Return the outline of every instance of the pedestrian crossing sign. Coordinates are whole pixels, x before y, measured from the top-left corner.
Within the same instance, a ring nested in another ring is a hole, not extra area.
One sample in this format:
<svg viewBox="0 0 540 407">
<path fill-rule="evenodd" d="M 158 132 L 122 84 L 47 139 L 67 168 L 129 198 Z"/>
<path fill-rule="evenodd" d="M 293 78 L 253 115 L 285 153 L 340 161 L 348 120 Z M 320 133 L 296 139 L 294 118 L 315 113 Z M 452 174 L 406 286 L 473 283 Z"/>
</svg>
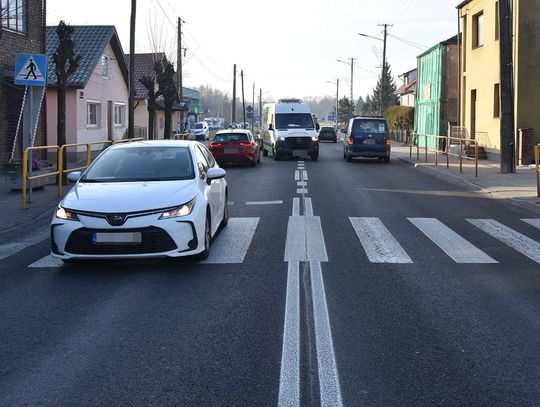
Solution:
<svg viewBox="0 0 540 407">
<path fill-rule="evenodd" d="M 14 83 L 17 85 L 46 86 L 47 74 L 47 55 L 41 54 L 17 54 L 15 64 Z"/>
</svg>

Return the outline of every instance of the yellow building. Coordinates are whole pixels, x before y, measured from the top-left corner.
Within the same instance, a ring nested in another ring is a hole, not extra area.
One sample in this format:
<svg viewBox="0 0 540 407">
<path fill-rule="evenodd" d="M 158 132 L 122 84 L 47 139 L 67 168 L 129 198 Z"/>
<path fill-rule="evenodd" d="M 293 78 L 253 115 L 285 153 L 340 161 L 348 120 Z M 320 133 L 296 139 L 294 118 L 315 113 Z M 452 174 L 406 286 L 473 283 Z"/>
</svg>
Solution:
<svg viewBox="0 0 540 407">
<path fill-rule="evenodd" d="M 460 18 L 461 46 L 461 96 L 460 119 L 461 125 L 466 127 L 470 136 L 476 139 L 490 153 L 500 153 L 500 72 L 499 59 L 500 55 L 499 24 L 499 5 L 497 0 L 465 0 L 457 6 Z M 540 91 L 540 0 L 511 0 L 513 13 L 513 56 L 516 138 L 520 129 L 533 129 L 533 140 L 535 144 L 540 142 L 540 110 L 538 102 L 538 95 Z"/>
</svg>

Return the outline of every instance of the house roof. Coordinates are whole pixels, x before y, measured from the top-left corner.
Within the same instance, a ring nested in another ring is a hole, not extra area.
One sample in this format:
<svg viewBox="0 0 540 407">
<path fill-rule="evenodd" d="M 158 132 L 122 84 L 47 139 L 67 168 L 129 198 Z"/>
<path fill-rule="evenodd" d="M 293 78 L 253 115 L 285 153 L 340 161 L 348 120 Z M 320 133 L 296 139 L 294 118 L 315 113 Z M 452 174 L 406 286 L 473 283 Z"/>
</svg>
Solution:
<svg viewBox="0 0 540 407">
<path fill-rule="evenodd" d="M 145 100 L 148 96 L 148 91 L 140 81 L 144 76 L 155 76 L 155 72 L 154 65 L 156 60 L 162 59 L 165 55 L 164 53 L 143 53 L 143 54 L 134 54 L 134 77 L 135 99 L 138 100 Z M 125 55 L 126 64 L 129 64 L 129 54 Z"/>
<path fill-rule="evenodd" d="M 408 84 L 404 84 L 397 89 L 394 93 L 397 95 L 400 95 L 414 92 L 416 88 L 416 84 L 417 82 L 415 79 Z"/>
<path fill-rule="evenodd" d="M 182 87 L 182 94 L 183 98 L 187 98 L 195 100 L 200 100 L 200 92 L 197 90 L 185 87 Z"/>
<path fill-rule="evenodd" d="M 110 43 L 114 53 L 114 56 L 120 68 L 124 81 L 128 86 L 128 71 L 124 56 L 117 32 L 114 26 L 71 26 L 74 30 L 72 35 L 72 39 L 75 45 L 75 55 L 81 55 L 79 66 L 75 73 L 68 80 L 67 87 L 84 88 L 89 80 L 96 66 L 100 61 L 101 57 L 106 46 Z M 53 57 L 59 45 L 59 40 L 56 30 L 56 26 L 47 26 L 47 46 L 48 64 L 47 83 L 51 86 L 55 86 L 57 82 Z"/>
<path fill-rule="evenodd" d="M 460 9 L 469 3 L 473 1 L 474 0 L 464 0 L 466 1 L 462 1 L 458 6 L 455 7 L 458 9 Z"/>
</svg>

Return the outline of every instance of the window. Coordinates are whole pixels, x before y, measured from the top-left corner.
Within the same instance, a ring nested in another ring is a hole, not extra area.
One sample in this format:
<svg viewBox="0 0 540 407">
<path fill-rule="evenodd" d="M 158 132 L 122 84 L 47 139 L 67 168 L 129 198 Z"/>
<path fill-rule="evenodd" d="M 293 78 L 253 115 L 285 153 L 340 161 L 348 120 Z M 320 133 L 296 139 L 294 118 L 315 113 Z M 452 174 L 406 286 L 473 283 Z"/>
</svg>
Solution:
<svg viewBox="0 0 540 407">
<path fill-rule="evenodd" d="M 123 103 L 115 103 L 114 108 L 114 125 L 117 127 L 121 127 L 125 125 L 125 104 Z"/>
<path fill-rule="evenodd" d="M 499 3 L 497 0 L 495 3 L 495 40 L 499 40 L 500 36 L 500 24 L 499 7 Z"/>
<path fill-rule="evenodd" d="M 483 11 L 473 16 L 473 48 L 480 47 L 484 45 L 484 18 Z"/>
<path fill-rule="evenodd" d="M 0 14 L 1 28 L 6 29 L 21 33 L 26 33 L 26 19 L 25 0 L 0 0 L 0 7 L 1 11 Z"/>
<path fill-rule="evenodd" d="M 99 102 L 87 102 L 87 127 L 99 127 L 100 123 L 100 116 L 101 110 L 100 108 L 101 106 Z"/>
<path fill-rule="evenodd" d="M 108 79 L 109 77 L 109 57 L 106 55 L 102 55 L 101 63 L 102 67 L 102 77 Z"/>
<path fill-rule="evenodd" d="M 498 118 L 500 117 L 500 84 L 494 84 L 494 104 L 493 117 Z"/>
</svg>

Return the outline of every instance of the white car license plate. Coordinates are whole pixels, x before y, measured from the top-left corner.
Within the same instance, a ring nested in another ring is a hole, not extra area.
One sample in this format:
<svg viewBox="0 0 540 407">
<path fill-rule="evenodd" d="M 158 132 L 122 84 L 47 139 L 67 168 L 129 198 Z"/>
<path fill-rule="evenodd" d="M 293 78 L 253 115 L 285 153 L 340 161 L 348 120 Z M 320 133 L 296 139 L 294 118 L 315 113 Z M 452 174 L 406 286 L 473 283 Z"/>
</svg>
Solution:
<svg viewBox="0 0 540 407">
<path fill-rule="evenodd" d="M 238 149 L 236 148 L 224 148 L 224 153 L 229 154 L 234 154 L 238 153 Z"/>
<path fill-rule="evenodd" d="M 142 244 L 142 236 L 141 232 L 124 232 L 102 233 L 94 232 L 92 235 L 92 243 L 95 244 Z"/>
<path fill-rule="evenodd" d="M 375 139 L 365 139 L 364 144 L 375 144 Z"/>
<path fill-rule="evenodd" d="M 294 156 L 302 156 L 306 155 L 306 150 L 293 149 L 292 154 Z"/>
</svg>

